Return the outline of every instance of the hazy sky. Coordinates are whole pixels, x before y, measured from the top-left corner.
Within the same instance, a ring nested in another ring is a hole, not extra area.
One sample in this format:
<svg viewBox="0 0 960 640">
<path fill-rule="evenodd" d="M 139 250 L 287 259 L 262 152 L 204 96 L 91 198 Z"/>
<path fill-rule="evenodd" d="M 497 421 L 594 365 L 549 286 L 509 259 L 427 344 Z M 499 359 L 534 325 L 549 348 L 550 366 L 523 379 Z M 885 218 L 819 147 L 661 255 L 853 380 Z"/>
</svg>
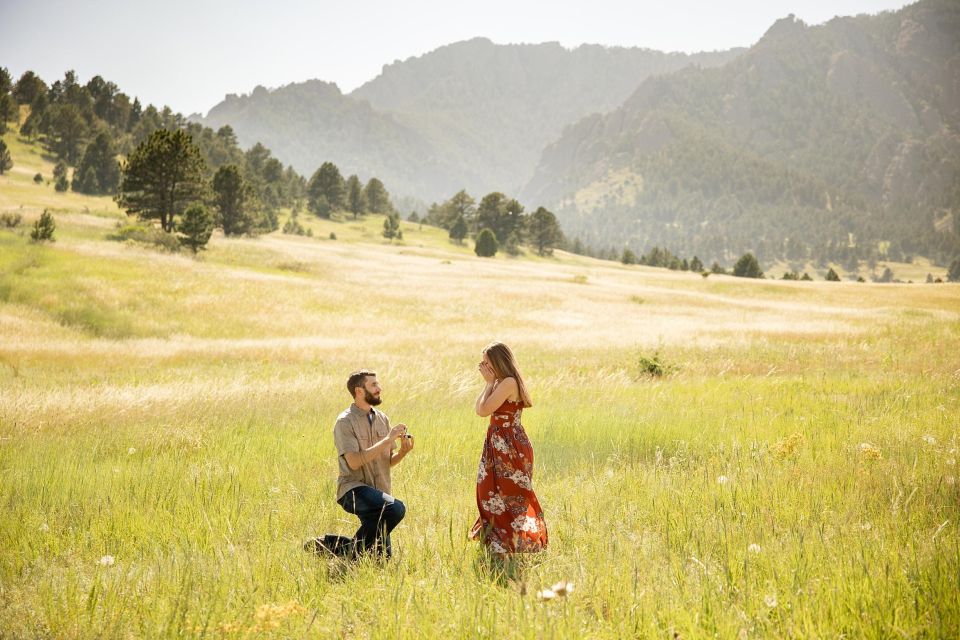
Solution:
<svg viewBox="0 0 960 640">
<path fill-rule="evenodd" d="M 144 103 L 165 104 L 182 113 L 206 112 L 230 93 L 249 93 L 257 84 L 271 88 L 313 78 L 336 82 L 345 93 L 376 77 L 384 64 L 423 54 L 443 45 L 481 35 L 497 43 L 533 43 L 556 41 L 569 48 L 585 43 L 644 47 L 666 51 L 714 50 L 754 44 L 775 20 L 792 13 L 809 24 L 819 24 L 836 15 L 851 15 L 897 9 L 909 3 L 900 0 L 486 0 L 477 3 L 454 0 L 273 0 L 0 0 L 0 63 L 16 78 L 30 68 L 49 83 L 74 68 L 83 84 L 98 73 Z"/>
</svg>

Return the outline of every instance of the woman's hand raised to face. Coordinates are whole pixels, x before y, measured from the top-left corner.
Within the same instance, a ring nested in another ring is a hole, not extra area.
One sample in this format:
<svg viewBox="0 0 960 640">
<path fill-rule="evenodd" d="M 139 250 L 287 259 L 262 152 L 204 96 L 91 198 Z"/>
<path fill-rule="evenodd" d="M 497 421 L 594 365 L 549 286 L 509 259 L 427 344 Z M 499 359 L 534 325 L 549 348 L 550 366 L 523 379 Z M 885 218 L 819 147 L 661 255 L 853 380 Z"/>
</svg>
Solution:
<svg viewBox="0 0 960 640">
<path fill-rule="evenodd" d="M 483 378 L 488 384 L 494 382 L 496 379 L 496 375 L 491 365 L 485 362 L 480 361 L 478 368 Z"/>
</svg>

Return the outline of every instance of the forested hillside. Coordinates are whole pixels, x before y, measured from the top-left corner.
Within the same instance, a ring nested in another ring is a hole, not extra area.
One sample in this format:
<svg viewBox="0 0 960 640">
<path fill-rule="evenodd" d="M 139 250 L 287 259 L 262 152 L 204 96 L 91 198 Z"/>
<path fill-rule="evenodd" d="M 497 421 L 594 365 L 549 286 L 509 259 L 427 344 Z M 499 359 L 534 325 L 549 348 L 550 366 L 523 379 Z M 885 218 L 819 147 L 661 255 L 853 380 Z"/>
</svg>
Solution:
<svg viewBox="0 0 960 640">
<path fill-rule="evenodd" d="M 631 48 L 583 46 L 570 51 L 555 43 L 532 45 L 501 45 L 479 38 L 446 46 L 425 55 L 385 66 L 381 75 L 345 97 L 336 86 L 315 80 L 270 90 L 258 87 L 250 95 L 230 95 L 201 121 L 214 128 L 231 124 L 243 144 L 259 139 L 284 160 L 306 173 L 324 159 L 333 159 L 349 173 L 380 175 L 400 195 L 414 196 L 424 201 L 441 199 L 463 188 L 475 193 L 498 190 L 517 192 L 531 176 L 542 149 L 560 134 L 564 126 L 589 113 L 615 108 L 647 77 L 693 65 L 714 66 L 736 57 L 737 51 L 686 55 Z"/>
<path fill-rule="evenodd" d="M 26 141 L 38 143 L 58 161 L 52 176 L 57 191 L 71 190 L 92 195 L 116 195 L 122 177 L 118 157 L 127 156 L 158 130 L 184 130 L 197 148 L 208 179 L 218 168 L 234 165 L 241 171 L 260 218 L 258 224 L 266 231 L 277 227 L 276 210 L 282 206 L 290 206 L 305 196 L 306 182 L 295 170 L 282 164 L 267 148 L 255 141 L 245 150 L 240 147 L 234 131 L 228 126 L 213 129 L 190 121 L 166 107 L 143 106 L 136 97 L 132 99 L 114 83 L 96 75 L 84 84 L 72 70 L 49 85 L 32 71 L 25 72 L 14 82 L 5 68 L 0 69 L 0 127 L 7 128 L 7 122 L 22 123 L 19 133 Z"/>
<path fill-rule="evenodd" d="M 960 254 L 960 40 L 960 4 L 946 0 L 926 0 L 894 13 L 836 19 L 812 28 L 791 17 L 778 21 L 752 49 L 719 69 L 691 69 L 645 81 L 619 110 L 582 119 L 546 150 L 536 175 L 523 193 L 524 200 L 554 206 L 567 233 L 595 246 L 630 246 L 641 251 L 658 244 L 684 255 L 726 261 L 751 250 L 762 260 L 899 260 L 920 253 L 945 263 Z"/>
</svg>

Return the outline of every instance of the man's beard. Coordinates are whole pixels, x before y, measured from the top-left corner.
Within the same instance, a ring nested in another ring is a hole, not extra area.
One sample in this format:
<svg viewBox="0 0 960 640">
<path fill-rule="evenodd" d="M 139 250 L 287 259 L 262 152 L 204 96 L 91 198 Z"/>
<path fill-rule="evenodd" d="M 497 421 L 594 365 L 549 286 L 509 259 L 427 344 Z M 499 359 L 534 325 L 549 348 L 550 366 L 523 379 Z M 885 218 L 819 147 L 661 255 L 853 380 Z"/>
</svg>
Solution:
<svg viewBox="0 0 960 640">
<path fill-rule="evenodd" d="M 372 406 L 376 406 L 382 403 L 381 397 L 373 396 L 368 390 L 364 389 L 365 397 L 365 401 Z"/>
</svg>

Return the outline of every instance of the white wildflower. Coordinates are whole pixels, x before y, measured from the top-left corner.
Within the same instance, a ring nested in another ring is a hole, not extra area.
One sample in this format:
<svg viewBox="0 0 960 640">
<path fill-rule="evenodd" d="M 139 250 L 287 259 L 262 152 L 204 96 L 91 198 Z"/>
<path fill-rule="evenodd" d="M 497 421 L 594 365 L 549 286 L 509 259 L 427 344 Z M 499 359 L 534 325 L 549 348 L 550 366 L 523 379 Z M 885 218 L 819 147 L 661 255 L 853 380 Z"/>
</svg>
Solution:
<svg viewBox="0 0 960 640">
<path fill-rule="evenodd" d="M 40 531 L 45 533 L 50 531 L 50 526 L 46 523 L 42 523 L 39 527 Z"/>
<path fill-rule="evenodd" d="M 717 477 L 717 483 L 721 485 L 724 485 L 728 483 L 728 479 L 726 475 L 721 475 Z"/>
<path fill-rule="evenodd" d="M 764 597 L 764 604 L 769 608 L 775 608 L 777 605 L 777 599 L 775 594 L 769 594 Z"/>
<path fill-rule="evenodd" d="M 750 553 L 757 554 L 761 553 L 761 548 L 759 544 L 755 543 L 751 543 L 748 547 L 748 550 Z"/>
<path fill-rule="evenodd" d="M 953 475 L 949 475 L 944 477 L 944 481 L 946 485 L 950 486 L 954 486 L 955 484 L 955 478 Z"/>
<path fill-rule="evenodd" d="M 115 561 L 114 556 L 110 555 L 104 555 L 99 559 L 99 564 L 103 566 L 110 566 L 114 565 Z"/>
<path fill-rule="evenodd" d="M 922 438 L 924 442 L 930 445 L 935 445 L 936 441 L 935 437 L 929 434 L 924 434 Z"/>
<path fill-rule="evenodd" d="M 544 589 L 537 592 L 536 596 L 539 600 L 543 601 L 547 601 L 555 599 L 558 595 L 550 589 Z"/>
<path fill-rule="evenodd" d="M 137 449 L 133 447 L 130 447 L 128 450 L 128 455 L 132 455 L 136 453 Z"/>
</svg>

